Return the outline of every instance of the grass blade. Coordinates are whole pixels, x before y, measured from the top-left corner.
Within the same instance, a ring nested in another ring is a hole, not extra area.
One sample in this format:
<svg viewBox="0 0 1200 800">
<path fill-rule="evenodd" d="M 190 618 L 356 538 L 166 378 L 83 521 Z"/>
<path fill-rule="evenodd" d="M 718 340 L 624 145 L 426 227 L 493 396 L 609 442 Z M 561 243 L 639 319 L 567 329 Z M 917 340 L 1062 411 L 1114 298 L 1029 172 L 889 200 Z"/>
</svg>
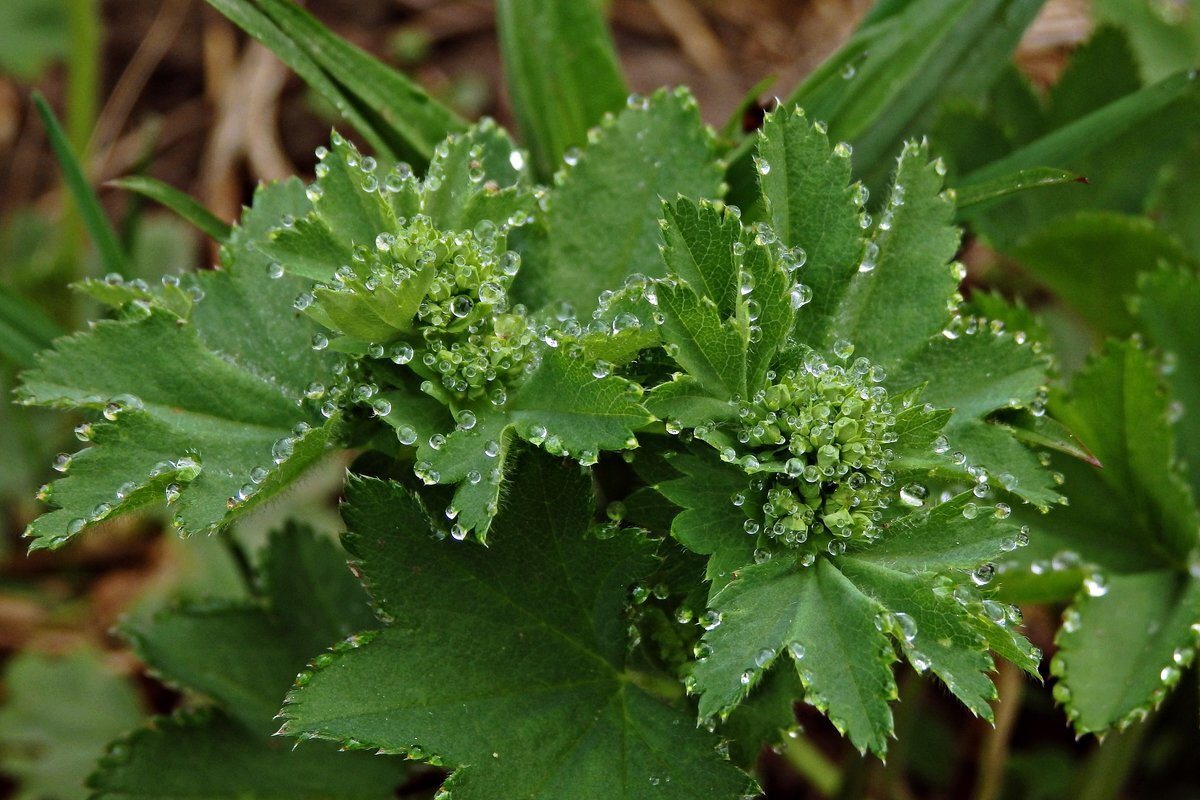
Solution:
<svg viewBox="0 0 1200 800">
<path fill-rule="evenodd" d="M 991 179 L 987 179 L 971 183 L 964 183 L 956 188 L 957 196 L 956 202 L 959 209 L 993 200 L 1022 191 L 1030 189 L 1074 183 L 1087 184 L 1087 179 L 1071 171 L 1047 167 L 1033 167 Z"/>
<path fill-rule="evenodd" d="M 227 240 L 231 231 L 231 226 L 219 219 L 194 198 L 161 181 L 143 176 L 131 176 L 112 181 L 109 184 L 144 196 L 168 208 L 218 242 L 223 243 Z"/>
<path fill-rule="evenodd" d="M 51 146 L 63 172 L 65 182 L 77 206 L 85 227 L 96 246 L 105 269 L 111 272 L 126 273 L 128 260 L 115 231 L 105 214 L 95 193 L 85 177 L 82 167 L 72 149 L 62 128 L 45 98 L 36 91 L 32 98 L 46 128 Z"/>
<path fill-rule="evenodd" d="M 22 369 L 34 366 L 34 354 L 49 346 L 52 340 L 64 332 L 32 302 L 20 296 L 8 287 L 0 286 L 0 355 Z"/>
<path fill-rule="evenodd" d="M 567 149 L 585 144 L 587 129 L 597 124 L 605 112 L 621 109 L 628 93 L 602 14 L 595 3 L 578 0 L 498 0 L 497 24 L 510 94 L 521 134 L 532 155 L 534 171 L 543 180 L 553 175 Z"/>
<path fill-rule="evenodd" d="M 366 138 L 377 152 L 396 158 L 405 159 L 420 167 L 427 164 L 437 143 L 449 133 L 465 128 L 465 123 L 451 111 L 434 100 L 418 86 L 399 73 L 336 36 L 305 11 L 285 0 L 207 0 L 212 6 L 272 51 L 316 91 L 329 101 L 356 130 Z"/>
<path fill-rule="evenodd" d="M 892 159 L 904 138 L 918 133 L 930 113 L 948 96 L 974 97 L 983 93 L 1008 62 L 1021 35 L 1045 0 L 916 0 L 908 3 L 888 2 L 872 13 L 851 39 L 811 74 L 787 97 L 785 103 L 801 105 L 811 119 L 826 121 L 831 139 L 847 141 L 854 146 L 856 171 L 872 186 L 881 186 L 894 165 Z M 729 173 L 730 201 L 745 207 L 753 201 L 752 139 L 732 158 Z"/>
<path fill-rule="evenodd" d="M 1092 151 L 1133 128 L 1146 118 L 1194 92 L 1197 84 L 1195 71 L 1177 74 L 1160 82 L 1123 97 L 1049 134 L 978 170 L 962 179 L 961 186 L 975 185 L 1042 164 L 1069 163 L 1077 159 L 1081 154 Z"/>
</svg>

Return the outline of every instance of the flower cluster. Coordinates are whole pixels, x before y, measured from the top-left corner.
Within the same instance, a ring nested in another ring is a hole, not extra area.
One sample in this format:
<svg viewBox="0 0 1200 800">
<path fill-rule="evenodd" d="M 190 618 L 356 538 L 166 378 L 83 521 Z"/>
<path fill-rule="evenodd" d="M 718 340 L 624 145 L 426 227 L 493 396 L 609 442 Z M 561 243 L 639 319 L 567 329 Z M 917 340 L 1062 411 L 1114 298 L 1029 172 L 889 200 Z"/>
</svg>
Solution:
<svg viewBox="0 0 1200 800">
<path fill-rule="evenodd" d="M 747 401 L 740 401 L 733 433 L 738 444 L 722 447 L 722 459 L 739 463 L 755 477 L 751 487 L 762 505 L 757 509 L 746 504 L 747 496 L 740 493 L 733 501 L 747 512 L 746 532 L 787 548 L 823 549 L 833 555 L 844 551 L 850 539 L 870 540 L 890 498 L 895 479 L 887 467 L 892 453 L 887 446 L 896 441 L 895 418 L 887 391 L 880 384 L 884 372 L 861 357 L 848 365 L 827 363 L 818 353 L 809 352 L 801 367 L 771 378 L 774 382 Z"/>
</svg>

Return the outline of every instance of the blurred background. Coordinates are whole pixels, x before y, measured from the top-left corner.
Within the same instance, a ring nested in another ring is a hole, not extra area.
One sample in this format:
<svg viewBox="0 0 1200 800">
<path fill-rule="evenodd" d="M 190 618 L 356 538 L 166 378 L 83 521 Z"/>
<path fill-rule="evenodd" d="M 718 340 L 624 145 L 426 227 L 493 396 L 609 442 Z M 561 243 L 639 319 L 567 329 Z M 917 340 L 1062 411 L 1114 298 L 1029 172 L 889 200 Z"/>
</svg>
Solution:
<svg viewBox="0 0 1200 800">
<path fill-rule="evenodd" d="M 194 229 L 138 196 L 104 184 L 126 175 L 151 175 L 195 197 L 224 221 L 234 221 L 256 183 L 297 174 L 311 180 L 315 151 L 337 122 L 334 111 L 273 56 L 200 0 L 0 0 L 0 304 L 25 322 L 17 332 L 0 330 L 0 393 L 7 397 L 18 372 L 47 341 L 103 313 L 91 300 L 62 287 L 103 271 L 68 197 L 45 130 L 30 100 L 34 89 L 46 94 L 132 258 L 132 275 L 149 280 L 212 264 L 216 254 Z M 56 414 L 2 404 L 0 408 L 0 611 L 0 798 L 66 800 L 88 796 L 81 784 L 105 744 L 153 711 L 171 711 L 179 695 L 144 673 L 123 642 L 108 633 L 121 614 L 147 614 L 180 597 L 237 597 L 243 590 L 229 553 L 212 540 L 180 544 L 153 514 L 114 520 L 62 551 L 26 556 L 19 534 L 38 511 L 37 488 L 49 479 L 54 453 L 75 448 L 71 422 Z M 997 678 L 1004 699 L 995 731 L 974 719 L 930 682 L 904 681 L 897 725 L 900 735 L 887 769 L 852 752 L 822 717 L 801 711 L 812 749 L 763 756 L 762 773 L 771 798 L 825 797 L 821 774 L 842 769 L 860 783 L 840 795 L 899 798 L 1050 798 L 1074 796 L 1081 781 L 1096 780 L 1113 797 L 1200 797 L 1200 780 L 1180 775 L 1179 744 L 1109 744 L 1116 756 L 1094 759 L 1095 741 L 1076 742 L 1048 691 L 1003 668 Z M 635 92 L 678 83 L 692 87 L 707 121 L 720 127 L 765 75 L 775 79 L 757 91 L 764 106 L 747 109 L 744 126 L 751 130 L 773 96 L 786 93 L 849 35 L 872 3 L 861 0 L 610 0 L 609 13 L 623 68 Z M 488 114 L 512 128 L 497 46 L 492 3 L 480 0 L 310 0 L 305 6 L 335 32 L 408 74 L 468 119 Z M 1096 24 L 1097 10 L 1086 0 L 1049 0 L 1017 50 L 1017 66 L 1040 92 L 1052 86 Z M 335 531 L 341 464 L 333 464 L 306 485 L 301 498 L 310 521 Z M 1019 286 L 1020 271 L 970 239 L 963 254 L 973 281 Z M 1185 0 L 1119 0 L 1143 6 L 1185 30 L 1200 50 L 1200 7 Z M 1160 716 L 1179 719 L 1196 744 L 1195 683 L 1178 690 Z M 1050 653 L 1057 614 L 1037 606 L 1027 609 L 1028 636 Z M 238 529 L 252 545 L 279 519 L 270 508 Z M 1115 787 L 1096 772 L 1117 769 Z"/>
</svg>

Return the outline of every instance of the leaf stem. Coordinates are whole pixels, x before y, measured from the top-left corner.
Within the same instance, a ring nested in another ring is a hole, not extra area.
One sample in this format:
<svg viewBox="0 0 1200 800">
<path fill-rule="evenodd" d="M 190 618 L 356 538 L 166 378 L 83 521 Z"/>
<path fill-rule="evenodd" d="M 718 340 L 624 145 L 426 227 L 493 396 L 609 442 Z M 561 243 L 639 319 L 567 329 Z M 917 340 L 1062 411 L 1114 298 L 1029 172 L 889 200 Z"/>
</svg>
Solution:
<svg viewBox="0 0 1200 800">
<path fill-rule="evenodd" d="M 234 564 L 246 588 L 248 595 L 252 597 L 257 597 L 261 595 L 261 591 L 254 568 L 244 546 L 235 536 L 231 529 L 226 529 L 217 535 Z"/>
<path fill-rule="evenodd" d="M 912 741 L 920 714 L 924 690 L 924 679 L 914 670 L 903 670 L 899 680 L 899 697 L 895 713 L 895 741 L 889 749 L 889 758 L 882 776 L 886 791 L 886 795 L 894 800 L 911 800 L 913 794 L 905 779 Z"/>
<path fill-rule="evenodd" d="M 994 728 L 985 736 L 979 759 L 979 767 L 973 800 L 997 800 L 1003 789 L 1009 746 L 1021 705 L 1023 690 L 1023 680 L 1019 669 L 1005 660 L 998 663 L 997 685 L 998 695 Z"/>
<path fill-rule="evenodd" d="M 843 769 L 841 784 L 835 796 L 835 800 L 859 800 L 866 797 L 867 793 L 872 762 L 872 758 L 863 753 L 854 752 Z"/>
<path fill-rule="evenodd" d="M 86 165 L 89 139 L 96 120 L 99 91 L 100 29 L 96 0 L 67 0 L 69 45 L 66 111 L 67 139 L 75 156 L 82 165 Z M 64 267 L 68 272 L 68 282 L 82 278 L 84 230 L 80 212 L 68 202 L 64 211 L 64 226 L 65 230 L 63 260 Z"/>
<path fill-rule="evenodd" d="M 1124 731 L 1111 731 L 1102 743 L 1091 755 L 1080 776 L 1081 785 L 1077 796 L 1082 800 L 1114 800 L 1120 796 L 1135 763 L 1136 756 L 1144 738 L 1150 727 L 1148 721 L 1144 721 Z"/>
<path fill-rule="evenodd" d="M 794 737 L 790 736 L 786 738 L 783 754 L 790 764 L 824 796 L 833 796 L 842 784 L 842 773 L 838 766 L 830 759 L 804 735 L 799 734 Z"/>
</svg>

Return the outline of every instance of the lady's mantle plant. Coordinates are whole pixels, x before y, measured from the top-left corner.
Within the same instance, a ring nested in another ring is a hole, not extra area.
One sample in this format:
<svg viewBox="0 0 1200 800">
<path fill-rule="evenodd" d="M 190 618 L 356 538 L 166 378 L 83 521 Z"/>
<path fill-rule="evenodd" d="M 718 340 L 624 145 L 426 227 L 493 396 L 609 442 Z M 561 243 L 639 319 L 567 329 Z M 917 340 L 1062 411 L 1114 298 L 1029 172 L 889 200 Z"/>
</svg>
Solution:
<svg viewBox="0 0 1200 800">
<path fill-rule="evenodd" d="M 922 144 L 906 144 L 881 203 L 851 179 L 850 150 L 793 107 L 772 113 L 757 138 L 758 201 L 742 211 L 724 204 L 716 148 L 686 92 L 659 92 L 604 120 L 547 187 L 534 185 L 523 152 L 490 121 L 439 144 L 426 173 L 361 153 L 338 135 L 319 154 L 316 182 L 263 186 L 222 249 L 221 268 L 148 288 L 114 278 L 84 287 L 117 308 L 117 317 L 59 343 L 24 379 L 22 402 L 82 409 L 95 417 L 78 431 L 90 446 L 58 460 L 63 476 L 42 493 L 56 508 L 31 525 L 32 547 L 57 547 L 106 517 L 165 501 L 183 534 L 220 529 L 285 489 L 332 448 L 367 449 L 346 482 L 346 546 L 376 609 L 368 622 L 348 590 L 324 605 L 332 652 L 317 653 L 288 600 L 328 590 L 320 571 L 298 569 L 289 585 L 276 569 L 253 638 L 284 662 L 304 644 L 312 660 L 283 699 L 281 734 L 425 759 L 453 770 L 444 790 L 456 797 L 741 797 L 752 783 L 716 746 L 736 735 L 737 753 L 753 752 L 791 725 L 793 699 L 819 707 L 858 748 L 883 754 L 892 729 L 893 669 L 899 658 L 936 677 L 975 713 L 990 718 L 992 651 L 1032 672 L 1040 656 L 1017 632 L 1018 613 L 989 596 L 992 562 L 1024 541 L 1009 505 L 1056 502 L 1054 482 L 1020 440 L 1039 417 L 1048 360 L 1022 333 L 960 315 L 954 197 Z M 268 714 L 214 678 L 194 642 L 249 637 L 210 609 L 184 609 L 133 633 L 144 658 L 167 679 L 209 693 L 223 710 L 161 726 L 156 736 L 227 741 L 229 724 L 259 731 Z M 94 780 L 108 791 L 131 791 L 163 739 L 146 735 L 124 742 Z M 296 533 L 274 539 L 267 567 L 315 545 Z M 769 707 L 754 723 L 738 715 L 746 701 Z M 608 502 L 598 524 L 593 476 Z"/>
</svg>

